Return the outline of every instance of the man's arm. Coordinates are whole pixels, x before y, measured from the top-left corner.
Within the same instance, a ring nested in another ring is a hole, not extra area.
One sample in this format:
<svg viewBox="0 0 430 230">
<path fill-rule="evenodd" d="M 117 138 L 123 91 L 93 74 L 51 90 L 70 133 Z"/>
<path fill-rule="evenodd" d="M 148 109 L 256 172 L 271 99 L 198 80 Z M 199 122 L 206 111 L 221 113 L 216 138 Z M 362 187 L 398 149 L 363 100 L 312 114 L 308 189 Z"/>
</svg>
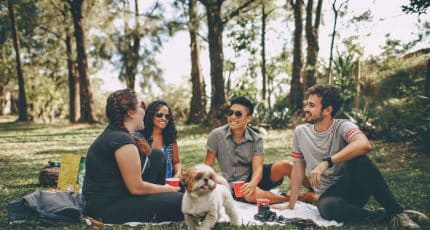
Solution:
<svg viewBox="0 0 430 230">
<path fill-rule="evenodd" d="M 209 166 L 212 167 L 214 166 L 215 158 L 216 158 L 216 154 L 208 150 L 207 149 L 207 153 L 206 158 L 204 163 Z M 219 178 L 222 177 L 217 175 L 216 179 L 215 177 L 215 182 L 219 184 L 222 184 L 228 187 L 230 187 L 230 186 L 226 180 L 225 178 Z"/>
<path fill-rule="evenodd" d="M 207 153 L 206 156 L 205 161 L 204 163 L 209 166 L 213 167 L 215 161 L 216 155 L 216 154 L 208 150 L 207 149 Z"/>
<path fill-rule="evenodd" d="M 289 209 L 293 209 L 298 198 L 300 193 L 300 189 L 302 184 L 305 177 L 305 162 L 303 161 L 295 161 L 292 170 L 290 184 L 290 192 L 291 192 L 289 201 L 288 206 Z"/>
<path fill-rule="evenodd" d="M 340 151 L 332 156 L 331 157 L 333 164 L 338 164 L 355 158 L 362 155 L 366 154 L 371 148 L 369 141 L 365 135 L 361 133 L 358 133 L 351 137 L 349 143 Z M 311 172 L 310 179 L 311 184 L 315 187 L 319 187 L 320 183 L 320 177 L 323 172 L 328 168 L 328 161 L 323 161 Z"/>
<path fill-rule="evenodd" d="M 349 144 L 345 146 L 342 150 L 335 154 L 331 157 L 334 164 L 342 163 L 342 162 L 350 160 L 362 155 L 366 154 L 371 148 L 371 146 L 368 139 L 364 134 L 360 133 L 357 134 L 351 137 Z"/>
<path fill-rule="evenodd" d="M 252 159 L 252 176 L 251 180 L 247 183 L 244 184 L 241 188 L 242 193 L 246 196 L 252 195 L 254 193 L 257 186 L 260 182 L 262 178 L 263 174 L 263 169 L 264 155 L 262 154 L 257 154 L 259 155 L 254 155 Z"/>
</svg>

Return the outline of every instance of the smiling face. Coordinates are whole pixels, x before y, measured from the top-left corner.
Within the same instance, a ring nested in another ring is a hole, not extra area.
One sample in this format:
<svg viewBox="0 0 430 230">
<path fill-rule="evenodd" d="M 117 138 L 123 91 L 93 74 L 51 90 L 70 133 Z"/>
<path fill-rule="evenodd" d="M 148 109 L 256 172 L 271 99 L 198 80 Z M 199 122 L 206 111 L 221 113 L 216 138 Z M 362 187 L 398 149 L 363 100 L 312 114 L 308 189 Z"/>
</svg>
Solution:
<svg viewBox="0 0 430 230">
<path fill-rule="evenodd" d="M 244 129 L 247 124 L 251 121 L 252 116 L 250 115 L 247 107 L 243 105 L 239 104 L 232 104 L 227 114 L 227 121 L 229 126 L 231 130 L 237 130 Z"/>
<path fill-rule="evenodd" d="M 315 94 L 311 94 L 308 98 L 306 107 L 304 108 L 305 114 L 305 121 L 312 124 L 315 124 L 322 121 L 327 117 L 331 117 L 331 110 L 332 110 L 331 106 L 329 106 L 323 109 L 322 104 L 322 98 L 319 96 Z"/>
<path fill-rule="evenodd" d="M 154 115 L 153 120 L 154 129 L 155 128 L 164 129 L 167 125 L 169 121 L 170 115 L 171 117 L 170 112 L 167 106 L 164 105 L 160 107 Z"/>
</svg>

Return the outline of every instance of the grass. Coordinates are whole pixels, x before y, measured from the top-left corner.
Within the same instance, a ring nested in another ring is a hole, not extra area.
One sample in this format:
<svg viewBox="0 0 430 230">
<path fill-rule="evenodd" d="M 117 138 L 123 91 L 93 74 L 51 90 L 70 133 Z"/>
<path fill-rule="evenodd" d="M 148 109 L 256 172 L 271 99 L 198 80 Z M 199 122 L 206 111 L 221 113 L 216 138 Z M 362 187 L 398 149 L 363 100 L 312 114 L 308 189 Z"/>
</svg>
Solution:
<svg viewBox="0 0 430 230">
<path fill-rule="evenodd" d="M 7 220 L 7 212 L 5 207 L 8 202 L 37 190 L 44 189 L 38 185 L 38 172 L 50 160 L 60 160 L 61 154 L 70 153 L 85 155 L 88 147 L 91 143 L 103 129 L 105 125 L 79 125 L 57 124 L 52 125 L 23 123 L 16 123 L 0 118 L 0 200 L 1 204 L 0 213 L 0 229 L 91 229 L 83 223 L 57 226 L 43 226 L 36 222 L 29 222 L 22 224 L 8 225 Z M 430 214 L 430 154 L 419 154 L 411 151 L 408 145 L 403 143 L 386 143 L 373 141 L 374 149 L 369 155 L 380 169 L 390 187 L 401 205 L 407 208 L 415 209 Z M 180 125 L 178 129 L 181 160 L 186 167 L 203 162 L 206 151 L 206 137 L 210 130 L 206 127 Z M 287 158 L 291 149 L 292 130 L 271 130 L 264 137 L 265 142 L 266 162 L 271 162 Z M 186 229 L 185 224 L 172 224 L 168 225 L 147 225 L 135 227 L 141 229 Z M 386 226 L 363 224 L 353 226 L 349 225 L 342 228 L 355 229 L 382 229 Z M 241 226 L 233 229 L 285 229 L 285 226 Z M 374 209 L 380 206 L 372 199 L 366 207 Z M 215 229 L 231 229 L 229 225 L 217 225 Z M 107 229 L 128 229 L 131 227 L 115 226 Z M 282 191 L 288 189 L 288 180 L 281 187 Z"/>
</svg>

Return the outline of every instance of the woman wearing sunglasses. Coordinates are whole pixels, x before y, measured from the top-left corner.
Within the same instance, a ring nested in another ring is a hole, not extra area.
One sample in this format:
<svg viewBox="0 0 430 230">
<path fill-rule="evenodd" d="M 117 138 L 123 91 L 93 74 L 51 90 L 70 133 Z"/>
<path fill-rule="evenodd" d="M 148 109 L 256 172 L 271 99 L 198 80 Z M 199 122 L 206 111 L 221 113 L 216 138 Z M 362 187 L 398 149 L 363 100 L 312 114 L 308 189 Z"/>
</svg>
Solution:
<svg viewBox="0 0 430 230">
<path fill-rule="evenodd" d="M 175 178 L 180 178 L 181 174 L 181 163 L 180 163 L 178 146 L 176 140 L 177 136 L 177 132 L 173 118 L 171 114 L 171 110 L 166 102 L 159 100 L 151 102 L 148 106 L 147 111 L 144 118 L 144 122 L 145 128 L 143 131 L 143 135 L 153 148 L 157 149 L 161 149 L 165 155 L 166 159 L 166 178 L 177 177 Z"/>
</svg>

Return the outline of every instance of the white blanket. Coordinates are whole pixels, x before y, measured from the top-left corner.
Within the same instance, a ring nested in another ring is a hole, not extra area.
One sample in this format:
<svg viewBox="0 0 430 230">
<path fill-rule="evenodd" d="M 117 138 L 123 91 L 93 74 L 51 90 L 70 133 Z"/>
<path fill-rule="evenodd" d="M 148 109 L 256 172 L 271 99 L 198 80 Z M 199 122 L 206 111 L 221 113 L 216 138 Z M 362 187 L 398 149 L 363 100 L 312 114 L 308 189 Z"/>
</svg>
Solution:
<svg viewBox="0 0 430 230">
<path fill-rule="evenodd" d="M 318 210 L 316 206 L 309 204 L 303 202 L 297 201 L 294 210 L 287 209 L 283 210 L 278 210 L 271 208 L 271 212 L 272 211 L 276 212 L 277 216 L 281 215 L 287 218 L 293 218 L 312 219 L 317 225 L 326 227 L 329 226 L 342 226 L 343 224 L 335 221 L 331 221 L 323 219 L 320 215 Z M 258 209 L 255 204 L 251 204 L 235 201 L 236 210 L 237 210 L 239 218 L 241 224 L 245 225 L 249 224 L 250 225 L 260 225 L 264 223 L 254 219 L 254 215 L 257 213 Z M 267 225 L 280 224 L 276 222 L 263 222 Z"/>
<path fill-rule="evenodd" d="M 297 200 L 294 210 L 284 209 L 286 210 L 278 210 L 271 208 L 271 212 L 272 211 L 276 212 L 277 216 L 281 215 L 287 218 L 293 218 L 312 219 L 316 225 L 325 227 L 330 226 L 343 226 L 343 223 L 338 223 L 340 222 L 326 220 L 321 217 L 318 210 L 316 206 L 302 202 L 298 201 Z M 234 201 L 235 205 L 238 215 L 239 219 L 239 223 L 243 225 L 263 225 L 261 224 L 276 225 L 274 224 L 280 225 L 280 223 L 274 222 L 264 222 L 258 221 L 254 219 L 254 215 L 257 213 L 258 209 L 256 205 L 242 202 Z M 141 224 L 146 224 L 139 222 L 129 222 L 124 224 L 132 227 L 137 226 Z M 228 217 L 226 216 L 221 217 L 219 222 L 223 222 L 228 221 Z M 154 225 L 166 224 L 169 222 L 163 222 Z"/>
</svg>

